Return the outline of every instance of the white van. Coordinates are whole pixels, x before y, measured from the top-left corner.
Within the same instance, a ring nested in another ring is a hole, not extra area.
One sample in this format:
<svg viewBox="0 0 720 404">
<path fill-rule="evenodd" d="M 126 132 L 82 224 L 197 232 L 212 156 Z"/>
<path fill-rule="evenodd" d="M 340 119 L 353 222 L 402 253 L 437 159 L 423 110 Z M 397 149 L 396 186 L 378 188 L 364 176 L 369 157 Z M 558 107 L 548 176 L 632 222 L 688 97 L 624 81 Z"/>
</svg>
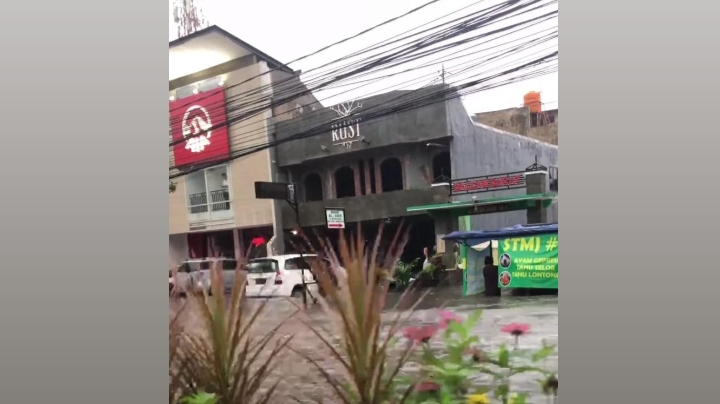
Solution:
<svg viewBox="0 0 720 404">
<path fill-rule="evenodd" d="M 312 296 L 317 296 L 319 291 L 317 282 L 311 270 L 310 262 L 318 256 L 311 254 L 302 255 L 297 254 L 251 259 L 246 266 L 247 274 L 246 296 L 251 297 L 302 297 L 302 274 L 304 268 L 305 286 Z"/>
</svg>

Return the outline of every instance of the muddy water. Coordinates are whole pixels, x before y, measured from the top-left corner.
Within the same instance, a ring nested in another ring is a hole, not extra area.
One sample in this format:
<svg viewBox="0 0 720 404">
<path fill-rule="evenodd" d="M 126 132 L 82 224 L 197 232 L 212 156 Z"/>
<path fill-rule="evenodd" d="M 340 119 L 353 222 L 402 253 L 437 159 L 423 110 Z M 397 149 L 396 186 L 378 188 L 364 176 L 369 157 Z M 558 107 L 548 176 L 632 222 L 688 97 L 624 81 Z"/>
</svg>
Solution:
<svg viewBox="0 0 720 404">
<path fill-rule="evenodd" d="M 475 331 L 480 336 L 485 349 L 496 347 L 503 343 L 512 344 L 514 340 L 499 330 L 504 325 L 512 322 L 529 323 L 532 331 L 520 341 L 520 349 L 541 348 L 543 340 L 558 345 L 558 297 L 506 297 L 489 299 L 484 297 L 462 297 L 458 287 L 434 289 L 425 297 L 412 317 L 408 319 L 408 324 L 430 323 L 436 321 L 439 308 L 444 306 L 463 316 L 477 309 L 483 309 L 483 316 Z M 282 363 L 276 376 L 281 381 L 274 402 L 279 404 L 291 402 L 290 397 L 296 397 L 303 402 L 313 402 L 321 397 L 326 404 L 335 402 L 332 393 L 312 367 L 296 355 L 288 352 L 282 359 Z M 310 356 L 332 374 L 339 372 L 338 365 L 324 346 L 298 319 L 291 319 L 281 330 L 282 336 L 293 336 L 292 346 Z M 259 323 L 258 332 L 268 330 L 295 311 L 295 307 L 287 300 L 271 300 L 262 319 Z M 513 390 L 530 392 L 534 398 L 533 402 L 542 403 L 547 402 L 540 394 L 534 375 L 521 375 L 512 379 Z M 332 334 L 332 324 L 319 307 L 310 307 L 306 313 L 312 323 L 325 329 Z M 398 294 L 388 299 L 388 309 L 384 316 L 388 320 L 394 317 Z M 550 370 L 558 370 L 558 357 L 549 357 L 544 366 Z M 190 329 L 198 327 L 197 319 L 189 318 L 186 323 Z M 411 362 L 407 367 L 409 373 L 418 367 Z M 442 341 L 433 341 L 432 346 L 440 347 Z M 408 296 L 408 300 L 414 300 L 419 296 Z M 177 306 L 177 302 L 171 302 L 171 309 Z M 401 308 L 409 305 L 402 303 Z"/>
</svg>

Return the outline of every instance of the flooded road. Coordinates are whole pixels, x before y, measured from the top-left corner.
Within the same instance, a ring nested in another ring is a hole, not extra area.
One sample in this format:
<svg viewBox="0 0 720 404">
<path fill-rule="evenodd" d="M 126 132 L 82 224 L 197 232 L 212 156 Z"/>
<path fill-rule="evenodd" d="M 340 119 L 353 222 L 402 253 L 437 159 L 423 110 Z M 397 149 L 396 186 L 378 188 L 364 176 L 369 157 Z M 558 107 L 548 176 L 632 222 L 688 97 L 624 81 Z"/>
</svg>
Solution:
<svg viewBox="0 0 720 404">
<path fill-rule="evenodd" d="M 534 297 L 520 297 L 504 296 L 500 298 L 487 298 L 483 296 L 463 297 L 459 287 L 433 288 L 425 297 L 407 322 L 409 325 L 437 322 L 438 311 L 442 307 L 452 310 L 462 316 L 479 309 L 483 310 L 483 316 L 475 331 L 480 338 L 484 349 L 493 349 L 504 343 L 512 345 L 514 338 L 500 331 L 502 326 L 513 322 L 530 324 L 531 332 L 520 340 L 520 349 L 536 349 L 542 346 L 543 341 L 558 346 L 558 296 Z M 296 397 L 304 402 L 313 402 L 321 397 L 326 404 L 335 403 L 330 390 L 311 366 L 293 353 L 287 353 L 276 376 L 281 382 L 273 403 L 295 402 L 289 397 Z M 337 364 L 318 338 L 298 319 L 290 320 L 281 330 L 280 335 L 293 336 L 292 346 L 317 361 L 332 374 L 337 370 Z M 295 311 L 295 307 L 288 301 L 281 298 L 268 301 L 266 313 L 258 323 L 258 333 L 270 329 Z M 530 392 L 535 398 L 535 402 L 547 402 L 541 398 L 535 375 L 522 375 L 512 379 L 513 390 Z M 333 325 L 321 308 L 312 304 L 305 313 L 314 325 L 319 325 L 332 334 Z M 388 321 L 394 318 L 396 313 L 392 308 L 398 303 L 399 294 L 391 294 L 388 299 L 387 312 L 383 315 Z M 558 370 L 558 359 L 557 355 L 545 361 L 544 367 L 550 370 Z M 423 293 L 417 293 L 406 298 L 410 303 L 401 304 L 401 308 L 407 307 Z M 430 342 L 432 347 L 441 347 L 443 342 L 438 339 Z M 187 325 L 191 328 L 197 327 L 196 319 L 188 319 Z M 406 367 L 408 372 L 413 372 L 418 366 L 410 362 Z M 171 301 L 171 309 L 179 304 Z"/>
</svg>

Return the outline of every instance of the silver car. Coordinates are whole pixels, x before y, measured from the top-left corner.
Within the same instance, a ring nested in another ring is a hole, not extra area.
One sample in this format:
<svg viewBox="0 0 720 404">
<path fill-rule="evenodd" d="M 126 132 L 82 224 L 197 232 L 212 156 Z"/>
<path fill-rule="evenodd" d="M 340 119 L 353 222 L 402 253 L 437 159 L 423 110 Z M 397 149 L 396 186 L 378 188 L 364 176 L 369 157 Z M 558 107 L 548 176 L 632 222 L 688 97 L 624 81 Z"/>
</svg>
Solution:
<svg viewBox="0 0 720 404">
<path fill-rule="evenodd" d="M 216 263 L 220 263 L 223 273 L 223 279 L 224 289 L 226 292 L 232 289 L 237 262 L 234 258 L 206 258 L 204 259 L 194 259 L 186 260 L 178 266 L 176 275 L 175 286 L 177 293 L 182 293 L 204 291 L 209 294 L 212 294 L 211 284 L 212 280 L 211 270 L 215 267 Z"/>
</svg>

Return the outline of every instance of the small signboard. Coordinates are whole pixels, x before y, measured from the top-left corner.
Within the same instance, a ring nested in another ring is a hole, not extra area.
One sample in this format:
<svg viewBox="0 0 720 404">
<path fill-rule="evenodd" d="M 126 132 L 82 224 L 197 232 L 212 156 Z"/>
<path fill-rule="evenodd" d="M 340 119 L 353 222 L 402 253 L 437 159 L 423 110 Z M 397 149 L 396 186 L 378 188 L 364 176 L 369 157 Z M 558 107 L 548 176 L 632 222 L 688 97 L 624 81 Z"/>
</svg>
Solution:
<svg viewBox="0 0 720 404">
<path fill-rule="evenodd" d="M 344 209 L 340 208 L 325 208 L 327 228 L 332 229 L 345 229 L 345 213 Z"/>
<path fill-rule="evenodd" d="M 255 182 L 255 195 L 257 199 L 293 200 L 294 200 L 294 188 L 292 184 L 272 182 Z"/>
</svg>

